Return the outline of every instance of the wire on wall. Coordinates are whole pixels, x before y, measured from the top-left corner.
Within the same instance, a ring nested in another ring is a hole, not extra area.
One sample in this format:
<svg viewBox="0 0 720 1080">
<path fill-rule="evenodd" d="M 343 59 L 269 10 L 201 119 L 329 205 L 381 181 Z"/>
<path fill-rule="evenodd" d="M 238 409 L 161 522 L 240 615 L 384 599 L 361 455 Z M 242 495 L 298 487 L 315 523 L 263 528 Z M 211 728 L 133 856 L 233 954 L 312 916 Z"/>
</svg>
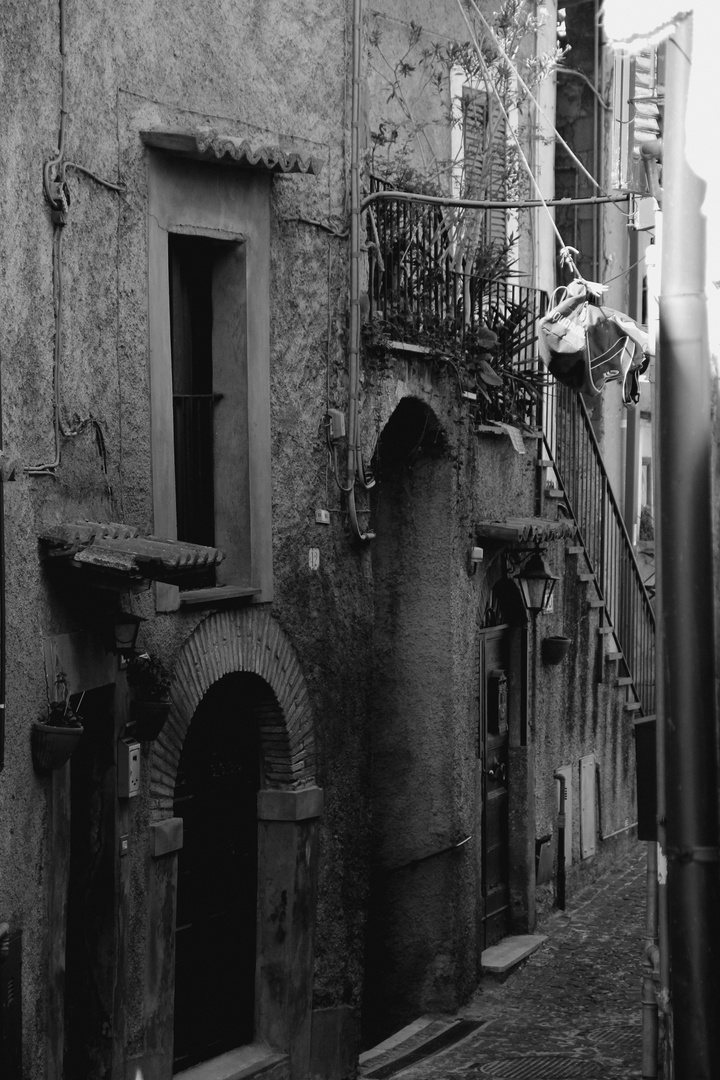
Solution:
<svg viewBox="0 0 720 1080">
<path fill-rule="evenodd" d="M 67 182 L 67 171 L 71 169 L 85 175 L 101 186 L 117 193 L 124 193 L 125 185 L 105 179 L 79 163 L 65 160 L 65 145 L 67 113 L 67 70 L 65 0 L 59 0 L 59 42 L 61 77 L 60 121 L 57 154 L 43 165 L 43 191 L 50 208 L 53 231 L 53 246 L 52 257 L 54 332 L 53 367 L 53 430 L 54 452 L 52 460 L 28 468 L 24 471 L 31 476 L 55 476 L 61 460 L 61 438 L 73 438 L 89 428 L 93 430 L 107 480 L 107 462 L 104 438 L 99 422 L 91 414 L 75 423 L 72 428 L 65 428 L 61 421 L 60 386 L 63 352 L 62 326 L 63 306 L 63 274 L 62 255 L 63 233 L 68 221 L 70 206 L 70 193 Z"/>
</svg>

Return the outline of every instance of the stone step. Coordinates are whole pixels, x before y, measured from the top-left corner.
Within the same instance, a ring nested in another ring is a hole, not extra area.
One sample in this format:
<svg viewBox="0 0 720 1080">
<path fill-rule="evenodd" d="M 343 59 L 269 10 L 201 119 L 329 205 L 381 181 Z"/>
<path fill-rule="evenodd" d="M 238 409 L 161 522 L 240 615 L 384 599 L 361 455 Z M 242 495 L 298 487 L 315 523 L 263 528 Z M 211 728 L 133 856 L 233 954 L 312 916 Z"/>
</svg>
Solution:
<svg viewBox="0 0 720 1080">
<path fill-rule="evenodd" d="M 248 1044 L 175 1074 L 181 1080 L 251 1080 L 256 1077 L 260 1077 L 264 1080 L 288 1080 L 290 1073 L 288 1055 L 275 1052 L 261 1044 Z"/>
<path fill-rule="evenodd" d="M 483 1025 L 484 1021 L 460 1017 L 451 1018 L 424 1016 L 406 1026 L 376 1046 L 360 1055 L 358 1076 L 367 1080 L 388 1080 L 411 1065 L 434 1055 L 464 1039 Z"/>
<path fill-rule="evenodd" d="M 515 968 L 541 947 L 546 940 L 546 935 L 517 935 L 503 938 L 499 943 L 484 950 L 481 955 L 481 966 L 483 973 L 495 975 L 507 975 Z"/>
</svg>

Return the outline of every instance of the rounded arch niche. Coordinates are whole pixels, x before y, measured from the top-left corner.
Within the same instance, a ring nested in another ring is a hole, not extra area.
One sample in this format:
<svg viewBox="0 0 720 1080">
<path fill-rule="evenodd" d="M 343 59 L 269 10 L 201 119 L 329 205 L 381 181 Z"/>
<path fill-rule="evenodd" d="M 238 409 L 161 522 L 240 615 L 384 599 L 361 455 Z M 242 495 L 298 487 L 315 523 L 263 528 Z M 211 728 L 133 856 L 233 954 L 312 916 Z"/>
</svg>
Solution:
<svg viewBox="0 0 720 1080">
<path fill-rule="evenodd" d="M 312 786 L 315 781 L 315 742 L 309 696 L 296 654 L 288 639 L 267 608 L 254 608 L 213 614 L 197 627 L 181 648 L 175 664 L 171 694 L 173 707 L 168 721 L 152 748 L 150 767 L 150 792 L 153 821 L 172 817 L 175 776 L 185 735 L 198 706 L 210 687 L 225 675 L 240 672 L 254 673 L 264 680 L 272 692 L 263 699 L 260 738 L 263 761 L 262 787 L 293 790 Z"/>
</svg>

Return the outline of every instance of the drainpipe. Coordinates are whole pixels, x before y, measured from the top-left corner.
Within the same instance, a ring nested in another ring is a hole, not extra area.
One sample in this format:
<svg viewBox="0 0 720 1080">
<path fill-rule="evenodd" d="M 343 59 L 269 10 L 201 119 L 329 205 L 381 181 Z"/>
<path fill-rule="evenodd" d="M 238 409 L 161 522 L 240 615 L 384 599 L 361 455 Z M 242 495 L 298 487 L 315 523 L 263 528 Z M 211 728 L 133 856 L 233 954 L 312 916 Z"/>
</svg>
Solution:
<svg viewBox="0 0 720 1080">
<path fill-rule="evenodd" d="M 720 1075 L 720 948 L 718 851 L 717 766 L 716 760 L 711 457 L 711 373 L 704 292 L 705 222 L 701 211 L 705 185 L 688 167 L 684 152 L 684 132 L 693 30 L 689 18 L 679 23 L 667 46 L 663 182 L 663 242 L 658 387 L 660 515 L 659 540 L 664 670 L 658 668 L 658 679 L 664 678 L 664 716 L 668 877 L 675 1076 L 680 1080 L 713 1080 Z"/>
<path fill-rule="evenodd" d="M 647 842 L 646 901 L 646 926 L 645 957 L 642 974 L 642 1080 L 656 1080 L 658 1073 L 658 1008 L 656 987 L 659 977 L 658 918 L 657 895 L 657 844 L 653 841 Z"/>
<path fill-rule="evenodd" d="M 5 725 L 6 675 L 6 576 L 4 495 L 5 469 L 3 459 L 2 391 L 0 385 L 0 771 L 4 770 L 5 760 Z"/>
<path fill-rule="evenodd" d="M 565 910 L 566 904 L 566 868 L 565 863 L 566 793 L 566 777 L 561 773 L 554 773 L 554 780 L 558 781 L 560 786 L 558 815 L 557 866 L 557 905 L 559 909 Z"/>
<path fill-rule="evenodd" d="M 359 525 L 355 500 L 355 485 L 362 468 L 359 443 L 358 418 L 359 397 L 360 349 L 360 263 L 361 211 L 360 182 L 360 114 L 363 0 L 353 0 L 352 49 L 351 140 L 350 173 L 350 202 L 351 208 L 350 237 L 349 327 L 348 372 L 348 446 L 347 496 L 350 527 L 356 539 L 364 542 L 373 538 L 373 534 L 362 530 Z"/>
</svg>

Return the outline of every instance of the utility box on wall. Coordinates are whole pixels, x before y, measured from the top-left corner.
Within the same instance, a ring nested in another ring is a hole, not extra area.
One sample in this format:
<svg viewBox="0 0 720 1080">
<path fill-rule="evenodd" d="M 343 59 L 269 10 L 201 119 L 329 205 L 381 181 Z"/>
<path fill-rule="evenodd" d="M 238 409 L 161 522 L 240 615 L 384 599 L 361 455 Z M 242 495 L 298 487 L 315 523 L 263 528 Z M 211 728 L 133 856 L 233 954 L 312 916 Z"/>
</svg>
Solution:
<svg viewBox="0 0 720 1080">
<path fill-rule="evenodd" d="M 140 743 L 130 739 L 121 739 L 118 744 L 118 798 L 128 798 L 138 795 L 140 782 Z"/>
</svg>

